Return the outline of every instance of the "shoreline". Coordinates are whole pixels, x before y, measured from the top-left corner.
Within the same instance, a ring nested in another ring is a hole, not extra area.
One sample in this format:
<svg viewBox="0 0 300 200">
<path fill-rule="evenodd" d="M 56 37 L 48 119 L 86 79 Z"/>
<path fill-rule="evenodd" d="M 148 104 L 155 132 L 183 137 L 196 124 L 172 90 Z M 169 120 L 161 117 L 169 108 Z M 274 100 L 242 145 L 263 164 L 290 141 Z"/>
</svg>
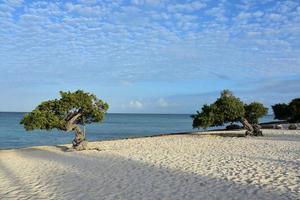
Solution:
<svg viewBox="0 0 300 200">
<path fill-rule="evenodd" d="M 136 136 L 120 138 L 115 138 L 100 140 L 90 140 L 92 141 L 87 140 L 88 143 L 96 142 L 115 141 L 119 141 L 131 139 L 137 139 L 146 138 L 159 137 L 177 135 L 191 135 L 195 134 L 208 135 L 213 135 L 217 136 L 220 135 L 224 135 L 228 132 L 239 132 L 245 130 L 243 129 L 234 130 L 218 129 L 212 129 L 212 130 L 192 131 L 181 132 L 163 133 L 159 133 L 154 135 Z M 64 145 L 71 145 L 71 140 L 70 143 L 65 143 L 49 145 L 36 145 L 25 147 L 7 148 L 3 148 L 3 150 L 0 146 L 0 151 L 7 150 L 21 149 L 25 149 L 35 147 L 42 147 Z M 244 134 L 240 134 L 236 133 L 236 136 L 232 135 L 226 137 L 243 137 Z M 217 133 L 212 133 L 212 132 L 216 132 Z"/>
<path fill-rule="evenodd" d="M 136 136 L 120 138 L 115 138 L 100 140 L 90 140 L 92 141 L 87 140 L 88 143 L 93 142 L 97 142 L 114 141 L 119 141 L 131 139 L 149 138 L 153 137 L 157 137 L 173 135 L 177 135 L 194 134 L 201 133 L 201 131 L 194 131 L 196 132 L 186 131 L 188 132 L 183 132 L 165 133 L 160 133 L 153 135 L 140 136 Z M 33 147 L 41 147 L 50 146 L 65 145 L 69 145 L 71 144 L 71 140 L 70 143 L 59 144 L 47 145 L 36 145 L 27 147 L 13 148 L 9 148 L 1 149 L 0 147 L 0 151 L 5 150 L 21 149 L 25 149 Z M 206 130 L 205 132 L 207 132 Z"/>
<path fill-rule="evenodd" d="M 92 141 L 87 140 L 88 143 L 100 142 L 119 141 L 124 141 L 134 139 L 152 138 L 159 137 L 169 136 L 184 135 L 196 135 L 194 134 L 205 136 L 210 136 L 233 137 L 246 137 L 244 133 L 246 129 L 237 129 L 233 130 L 221 129 L 213 129 L 211 130 L 191 131 L 181 132 L 163 133 L 159 133 L 154 135 L 136 136 L 120 138 L 115 138 L 100 140 L 90 140 Z M 35 145 L 26 147 L 6 148 L 0 148 L 0 152 L 3 151 L 8 150 L 12 150 L 25 149 L 39 147 L 47 147 L 66 146 L 71 145 L 71 140 L 70 143 L 63 143 L 59 144 L 59 143 L 51 145 Z M 286 131 L 291 131 L 291 132 L 299 130 L 300 131 L 299 129 L 296 130 L 280 129 Z M 262 131 L 267 130 L 278 130 L 276 129 L 261 129 Z"/>
</svg>

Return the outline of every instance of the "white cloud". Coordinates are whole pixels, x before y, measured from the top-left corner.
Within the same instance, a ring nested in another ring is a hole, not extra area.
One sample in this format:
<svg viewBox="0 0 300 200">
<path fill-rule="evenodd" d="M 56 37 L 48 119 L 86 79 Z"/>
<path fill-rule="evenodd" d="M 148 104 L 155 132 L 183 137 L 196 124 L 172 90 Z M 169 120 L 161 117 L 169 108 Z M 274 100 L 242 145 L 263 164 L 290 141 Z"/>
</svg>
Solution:
<svg viewBox="0 0 300 200">
<path fill-rule="evenodd" d="M 253 16 L 256 17 L 261 17 L 265 14 L 261 11 L 257 11 L 253 13 Z"/>
<path fill-rule="evenodd" d="M 163 2 L 166 0 L 131 0 L 131 2 L 132 4 L 141 6 L 142 5 L 158 6 L 159 6 L 165 3 Z"/>
<path fill-rule="evenodd" d="M 14 8 L 8 4 L 0 4 L 0 11 L 7 12 L 13 12 L 14 10 Z"/>
<path fill-rule="evenodd" d="M 214 7 L 210 9 L 206 10 L 205 11 L 204 13 L 209 16 L 211 16 L 215 17 L 216 20 L 222 22 L 228 21 L 228 19 L 225 15 L 225 9 L 223 4 L 220 4 L 216 7 Z"/>
<path fill-rule="evenodd" d="M 4 2 L 5 2 L 9 5 L 14 7 L 18 7 L 22 5 L 24 1 L 25 0 L 4 0 Z"/>
<path fill-rule="evenodd" d="M 199 10 L 207 6 L 206 5 L 206 4 L 202 2 L 198 1 L 193 1 L 193 2 L 178 4 L 169 5 L 168 7 L 168 11 L 177 13 L 180 12 L 191 12 Z"/>
<path fill-rule="evenodd" d="M 239 15 L 237 16 L 237 20 L 246 20 L 252 17 L 252 14 L 250 13 L 243 12 L 239 13 Z"/>
<path fill-rule="evenodd" d="M 121 80 L 121 84 L 125 86 L 132 86 L 135 84 L 133 82 L 126 80 Z"/>
<path fill-rule="evenodd" d="M 92 5 L 97 3 L 97 0 L 78 0 L 78 3 L 83 4 Z"/>
<path fill-rule="evenodd" d="M 0 4 L 0 39 L 1 47 L 0 52 L 1 72 L 5 72 L 4 76 L 9 75 L 13 80 L 16 75 L 25 77 L 30 75 L 35 83 L 42 78 L 57 82 L 79 82 L 83 84 L 90 81 L 95 84 L 101 79 L 103 83 L 121 85 L 129 85 L 133 82 L 142 81 L 198 80 L 200 78 L 216 78 L 211 73 L 211 68 L 229 77 L 233 74 L 240 74 L 233 79 L 255 77 L 291 75 L 300 73 L 299 62 L 299 47 L 295 41 L 299 41 L 300 33 L 298 26 L 300 19 L 299 4 L 290 6 L 286 14 L 278 12 L 280 5 L 261 7 L 257 6 L 254 2 L 248 5 L 249 9 L 243 10 L 238 7 L 229 14 L 230 2 L 210 4 L 205 5 L 200 1 L 187 1 L 183 3 L 170 3 L 165 7 L 167 1 L 136 1 L 134 6 L 123 2 L 106 3 L 103 1 L 84 0 L 66 4 L 60 1 L 26 2 L 22 12 L 15 12 L 15 8 L 8 4 Z M 270 64 L 269 61 L 279 56 L 289 59 L 288 66 L 282 59 Z M 242 23 L 235 19 L 237 15 L 246 22 Z M 63 76 L 64 72 L 68 74 L 68 80 Z M 158 5 L 162 7 L 140 5 Z"/>
<path fill-rule="evenodd" d="M 283 19 L 283 17 L 279 14 L 274 13 L 267 15 L 268 18 L 274 21 L 279 21 Z"/>
<path fill-rule="evenodd" d="M 168 107 L 169 105 L 169 104 L 164 98 L 160 98 L 157 102 L 158 106 L 161 107 Z"/>
<path fill-rule="evenodd" d="M 129 102 L 129 107 L 135 109 L 139 109 L 143 108 L 144 105 L 143 104 L 140 100 L 133 100 Z"/>
<path fill-rule="evenodd" d="M 65 6 L 68 11 L 70 12 L 74 12 L 82 16 L 89 17 L 101 17 L 104 13 L 105 15 L 106 10 L 101 7 L 101 6 L 85 4 L 75 4 L 68 2 Z"/>
</svg>

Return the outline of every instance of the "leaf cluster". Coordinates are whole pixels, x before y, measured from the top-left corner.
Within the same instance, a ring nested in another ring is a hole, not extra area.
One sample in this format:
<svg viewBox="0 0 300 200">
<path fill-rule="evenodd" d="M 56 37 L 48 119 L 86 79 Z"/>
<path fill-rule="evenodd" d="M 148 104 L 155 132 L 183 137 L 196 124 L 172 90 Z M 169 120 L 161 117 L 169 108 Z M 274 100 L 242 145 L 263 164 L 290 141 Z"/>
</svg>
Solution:
<svg viewBox="0 0 300 200">
<path fill-rule="evenodd" d="M 74 92 L 65 92 L 61 91 L 60 94 L 61 98 L 47 101 L 43 102 L 39 105 L 31 112 L 26 114 L 23 118 L 20 123 L 23 124 L 26 130 L 30 130 L 39 129 L 50 130 L 55 128 L 61 130 L 65 130 L 66 124 L 70 118 L 76 114 L 80 114 L 80 117 L 73 123 L 82 125 L 85 124 L 89 124 L 95 122 L 99 122 L 103 121 L 105 114 L 109 107 L 107 103 L 97 98 L 94 94 L 87 93 L 81 90 L 78 90 Z"/>
<path fill-rule="evenodd" d="M 265 106 L 261 103 L 257 102 L 253 102 L 249 104 L 245 104 L 244 109 L 245 107 L 245 117 L 251 125 L 252 124 L 258 124 L 258 119 L 263 116 L 267 114 L 268 112 L 268 108 L 264 107 Z"/>
</svg>

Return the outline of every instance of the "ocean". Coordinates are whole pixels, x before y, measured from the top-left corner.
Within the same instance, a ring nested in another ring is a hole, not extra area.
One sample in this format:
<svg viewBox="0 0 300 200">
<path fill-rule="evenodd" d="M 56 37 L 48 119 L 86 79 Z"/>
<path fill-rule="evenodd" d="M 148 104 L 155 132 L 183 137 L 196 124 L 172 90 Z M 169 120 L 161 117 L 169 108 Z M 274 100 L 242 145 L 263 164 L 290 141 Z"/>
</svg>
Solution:
<svg viewBox="0 0 300 200">
<path fill-rule="evenodd" d="M 192 120 L 189 114 L 113 114 L 107 113 L 103 123 L 91 124 L 85 126 L 86 135 L 88 141 L 118 139 L 131 137 L 148 136 L 157 135 L 167 133 L 185 132 L 192 131 L 197 131 L 192 129 Z M 46 145 L 51 145 L 71 143 L 74 137 L 73 132 L 64 132 L 55 130 L 49 131 L 32 131 L 28 132 L 24 130 L 23 126 L 19 124 L 22 117 L 25 113 L 9 112 L 0 112 L 0 149 L 20 148 L 33 146 Z M 259 120 L 262 122 L 272 121 L 273 117 L 274 116 L 268 115 Z"/>
</svg>

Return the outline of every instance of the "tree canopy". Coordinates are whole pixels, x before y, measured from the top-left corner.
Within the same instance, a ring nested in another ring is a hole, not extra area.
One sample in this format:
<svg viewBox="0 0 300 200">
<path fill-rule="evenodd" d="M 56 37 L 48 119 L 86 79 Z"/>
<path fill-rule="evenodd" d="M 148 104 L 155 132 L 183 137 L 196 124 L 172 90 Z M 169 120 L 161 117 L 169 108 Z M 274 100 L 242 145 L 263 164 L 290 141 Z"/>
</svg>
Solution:
<svg viewBox="0 0 300 200">
<path fill-rule="evenodd" d="M 300 98 L 295 98 L 297 99 L 293 99 L 289 104 L 290 120 L 292 122 L 300 122 Z"/>
<path fill-rule="evenodd" d="M 275 119 L 282 120 L 287 120 L 290 122 L 300 122 L 300 98 L 294 98 L 289 104 L 281 103 L 273 105 L 272 107 L 275 117 Z"/>
<path fill-rule="evenodd" d="M 266 114 L 267 114 L 268 109 L 263 106 L 263 104 L 256 102 L 254 102 L 248 105 L 243 103 L 239 98 L 235 97 L 231 91 L 227 90 L 223 90 L 219 98 L 213 103 L 209 105 L 205 104 L 202 108 L 200 113 L 198 110 L 196 115 L 192 115 L 193 121 L 193 128 L 203 128 L 205 129 L 211 126 L 220 126 L 226 123 L 231 123 L 241 121 L 242 118 L 246 118 L 252 124 L 258 123 L 258 119 Z"/>
<path fill-rule="evenodd" d="M 245 107 L 245 117 L 249 122 L 249 123 L 253 124 L 257 124 L 258 123 L 258 119 L 263 116 L 267 114 L 268 110 L 268 108 L 264 107 L 265 106 L 261 103 L 257 102 L 253 102 L 249 104 L 245 104 L 244 109 Z"/>
<path fill-rule="evenodd" d="M 288 108 L 289 109 L 287 104 L 283 103 L 278 103 L 280 104 L 276 104 L 272 106 L 272 107 L 274 114 L 275 117 L 273 118 L 280 120 L 288 120 L 289 116 L 289 112 Z"/>
<path fill-rule="evenodd" d="M 232 92 L 228 90 L 225 90 L 221 92 L 221 96 L 215 102 L 213 107 L 215 111 L 215 118 L 213 126 L 223 125 L 225 123 L 233 122 L 237 121 L 244 116 L 245 112 L 244 107 L 244 103 L 238 98 L 234 96 Z"/>
<path fill-rule="evenodd" d="M 205 104 L 204 106 L 203 104 L 202 110 L 201 112 L 197 111 L 197 113 L 198 114 L 190 116 L 193 118 L 193 128 L 197 128 L 201 127 L 205 129 L 213 125 L 215 121 L 215 114 L 213 105 L 209 105 Z"/>
<path fill-rule="evenodd" d="M 71 118 L 77 114 L 79 115 L 74 122 L 76 124 L 87 124 L 95 122 L 100 122 L 104 119 L 104 115 L 108 108 L 108 104 L 101 100 L 96 97 L 95 95 L 87 93 L 81 90 L 78 90 L 74 92 L 60 92 L 61 98 L 47 101 L 43 102 L 39 105 L 31 112 L 26 114 L 23 118 L 20 123 L 23 124 L 25 129 L 27 130 L 42 129 L 47 130 L 56 129 L 60 130 L 67 131 L 67 124 Z"/>
</svg>

